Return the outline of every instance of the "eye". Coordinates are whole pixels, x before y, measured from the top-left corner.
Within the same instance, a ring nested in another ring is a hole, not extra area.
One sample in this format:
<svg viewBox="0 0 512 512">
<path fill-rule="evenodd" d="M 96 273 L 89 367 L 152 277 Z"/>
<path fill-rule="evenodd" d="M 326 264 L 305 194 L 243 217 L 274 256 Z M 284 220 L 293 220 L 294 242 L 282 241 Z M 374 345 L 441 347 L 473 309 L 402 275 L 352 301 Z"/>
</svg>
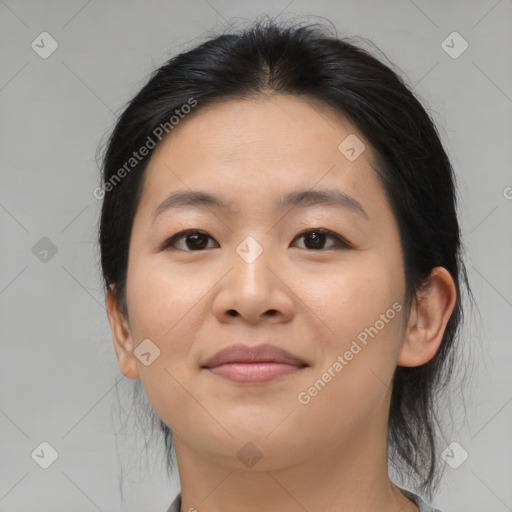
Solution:
<svg viewBox="0 0 512 512">
<path fill-rule="evenodd" d="M 210 235 L 200 230 L 189 229 L 178 233 L 169 238 L 162 246 L 162 250 L 171 250 L 198 251 L 219 246 Z M 310 250 L 333 249 L 347 249 L 353 247 L 344 238 L 329 230 L 318 228 L 304 231 L 294 239 L 305 238 L 305 247 L 299 247 Z M 326 243 L 330 239 L 333 243 L 326 247 Z M 214 241 L 214 246 L 209 245 L 209 240 Z"/>
<path fill-rule="evenodd" d="M 190 229 L 181 232 L 174 235 L 166 241 L 162 247 L 162 249 L 170 250 L 174 249 L 178 250 L 193 251 L 199 251 L 213 247 L 208 247 L 208 239 L 213 240 L 208 234 L 202 231 Z"/>
<path fill-rule="evenodd" d="M 332 231 L 320 228 L 312 229 L 305 231 L 300 234 L 295 238 L 304 238 L 306 247 L 300 247 L 303 248 L 312 250 L 327 249 L 348 249 L 352 247 L 346 240 Z M 325 248 L 326 240 L 330 239 L 334 241 L 334 243 Z"/>
</svg>

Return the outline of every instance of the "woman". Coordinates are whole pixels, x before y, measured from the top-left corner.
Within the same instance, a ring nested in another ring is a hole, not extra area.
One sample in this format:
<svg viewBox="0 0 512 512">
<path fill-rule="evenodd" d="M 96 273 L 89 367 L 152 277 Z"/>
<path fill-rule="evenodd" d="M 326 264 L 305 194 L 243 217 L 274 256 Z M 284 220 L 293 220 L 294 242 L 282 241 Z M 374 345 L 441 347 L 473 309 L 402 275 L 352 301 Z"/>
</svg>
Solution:
<svg viewBox="0 0 512 512">
<path fill-rule="evenodd" d="M 239 33 L 219 36 L 173 58 L 156 71 L 119 118 L 104 154 L 100 243 L 107 309 L 120 369 L 128 379 L 139 379 L 161 425 L 170 465 L 171 447 L 175 447 L 181 490 L 168 511 L 412 511 L 434 511 L 419 495 L 430 499 L 440 477 L 433 396 L 448 382 L 461 315 L 460 286 L 468 282 L 462 258 L 453 171 L 431 118 L 400 78 L 389 68 L 358 46 L 326 34 L 316 26 L 283 26 L 265 20 Z M 411 483 L 415 493 L 395 484 L 389 476 L 389 467 Z"/>
</svg>

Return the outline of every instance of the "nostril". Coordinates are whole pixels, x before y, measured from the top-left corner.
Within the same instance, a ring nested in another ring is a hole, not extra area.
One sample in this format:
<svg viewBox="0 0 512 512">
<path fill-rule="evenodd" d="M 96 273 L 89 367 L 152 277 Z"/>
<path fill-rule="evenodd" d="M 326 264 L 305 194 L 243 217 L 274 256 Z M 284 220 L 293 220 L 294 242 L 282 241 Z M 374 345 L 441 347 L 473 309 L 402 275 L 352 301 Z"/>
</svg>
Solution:
<svg viewBox="0 0 512 512">
<path fill-rule="evenodd" d="M 232 309 L 228 311 L 228 314 L 231 316 L 237 316 L 238 313 L 234 310 Z"/>
</svg>

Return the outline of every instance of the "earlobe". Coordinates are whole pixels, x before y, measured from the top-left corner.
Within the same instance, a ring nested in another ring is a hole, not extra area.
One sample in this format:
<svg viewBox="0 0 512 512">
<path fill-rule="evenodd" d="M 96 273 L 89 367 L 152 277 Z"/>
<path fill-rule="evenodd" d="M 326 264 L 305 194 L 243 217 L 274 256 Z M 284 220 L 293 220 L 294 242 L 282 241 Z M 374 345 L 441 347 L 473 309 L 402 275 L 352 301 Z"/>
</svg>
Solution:
<svg viewBox="0 0 512 512">
<path fill-rule="evenodd" d="M 410 367 L 419 366 L 428 362 L 434 357 L 442 341 L 447 324 L 452 314 L 456 301 L 456 288 L 452 276 L 444 267 L 435 267 L 432 271 L 425 286 L 417 300 L 413 303 L 409 321 L 397 363 L 400 366 L 406 366 Z"/>
<path fill-rule="evenodd" d="M 118 361 L 119 367 L 124 376 L 130 379 L 139 379 L 140 377 L 135 357 L 133 353 L 134 347 L 129 324 L 120 310 L 118 300 L 115 291 L 114 285 L 111 285 L 106 295 L 106 307 L 116 353 Z"/>
</svg>

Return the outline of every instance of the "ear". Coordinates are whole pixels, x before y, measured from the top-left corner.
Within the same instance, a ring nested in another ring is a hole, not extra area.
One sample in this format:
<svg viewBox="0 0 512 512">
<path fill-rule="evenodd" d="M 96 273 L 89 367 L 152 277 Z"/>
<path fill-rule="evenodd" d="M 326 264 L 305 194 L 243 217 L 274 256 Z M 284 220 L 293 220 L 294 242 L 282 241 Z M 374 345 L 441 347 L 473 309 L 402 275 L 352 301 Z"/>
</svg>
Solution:
<svg viewBox="0 0 512 512">
<path fill-rule="evenodd" d="M 435 267 L 428 278 L 424 288 L 419 295 L 418 300 L 411 305 L 411 312 L 401 351 L 398 360 L 398 365 L 410 367 L 419 366 L 428 362 L 434 357 L 442 341 L 446 326 L 450 318 L 456 303 L 456 288 L 453 279 L 448 271 L 443 267 Z"/>
<path fill-rule="evenodd" d="M 113 283 L 106 294 L 106 307 L 113 338 L 114 346 L 118 360 L 119 367 L 124 376 L 130 379 L 140 379 L 136 358 L 133 353 L 134 348 L 129 323 L 120 310 L 119 304 Z"/>
</svg>

